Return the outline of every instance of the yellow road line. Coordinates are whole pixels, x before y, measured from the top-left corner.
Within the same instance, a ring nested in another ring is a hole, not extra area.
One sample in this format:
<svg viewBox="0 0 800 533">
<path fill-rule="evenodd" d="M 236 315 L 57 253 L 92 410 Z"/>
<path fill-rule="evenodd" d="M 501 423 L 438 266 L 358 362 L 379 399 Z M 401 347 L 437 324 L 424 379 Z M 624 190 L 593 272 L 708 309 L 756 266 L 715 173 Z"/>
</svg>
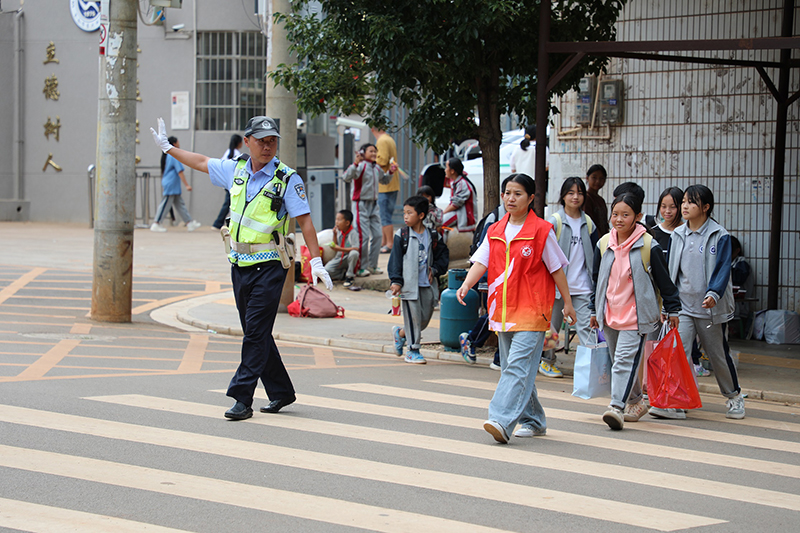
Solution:
<svg viewBox="0 0 800 533">
<path fill-rule="evenodd" d="M 247 508 L 322 522 L 389 533 L 398 533 L 412 531 L 435 531 L 445 533 L 461 533 L 465 531 L 492 532 L 501 530 L 431 516 L 300 493 L 198 476 L 57 453 L 0 445 L 0 466 L 123 487 Z"/>
<path fill-rule="evenodd" d="M 673 425 L 668 425 L 640 420 L 640 421 L 627 427 L 635 431 L 643 431 L 681 437 L 705 440 L 793 453 L 800 453 L 800 443 L 752 436 Z M 447 404 L 474 407 L 484 409 L 488 408 L 489 400 L 471 397 L 445 394 L 414 389 L 409 389 L 365 383 L 325 385 L 329 387 L 346 390 L 428 401 Z M 593 414 L 550 408 L 546 408 L 546 417 L 604 426 L 599 413 Z M 732 428 L 739 421 L 731 421 Z"/>
<path fill-rule="evenodd" d="M 278 417 L 257 417 L 248 422 L 273 427 L 414 448 L 501 462 L 530 467 L 589 476 L 624 483 L 637 484 L 696 494 L 708 495 L 736 501 L 800 511 L 800 495 L 790 494 L 764 489 L 624 466 L 563 457 L 554 462 L 551 455 L 508 446 L 495 446 L 363 426 L 336 423 L 317 419 L 283 416 Z M 119 395 L 86 398 L 93 400 L 131 407 L 139 407 L 178 414 L 218 418 L 222 417 L 222 407 L 156 397 L 137 395 Z M 256 391 L 258 399 L 266 399 L 266 395 L 261 391 Z"/>
<path fill-rule="evenodd" d="M 181 362 L 177 370 L 178 373 L 195 373 L 200 371 L 202 367 L 208 342 L 208 335 L 203 335 L 191 334 Z"/>
<path fill-rule="evenodd" d="M 69 352 L 80 344 L 80 340 L 76 339 L 65 339 L 59 341 L 36 361 L 32 363 L 18 375 L 8 380 L 11 381 L 18 381 L 35 380 L 41 378 L 61 361 Z"/>
<path fill-rule="evenodd" d="M 107 533 L 111 531 L 118 533 L 140 533 L 144 531 L 155 533 L 174 533 L 187 531 L 104 515 L 48 506 L 4 498 L 0 498 L 0 527 L 8 528 L 35 533 L 50 533 L 56 531 L 75 531 L 78 527 L 81 533 Z"/>
<path fill-rule="evenodd" d="M 23 288 L 41 274 L 48 270 L 44 268 L 35 268 L 25 273 L 0 291 L 0 304 L 2 304 L 11 297 L 15 295 L 19 290 Z"/>
</svg>

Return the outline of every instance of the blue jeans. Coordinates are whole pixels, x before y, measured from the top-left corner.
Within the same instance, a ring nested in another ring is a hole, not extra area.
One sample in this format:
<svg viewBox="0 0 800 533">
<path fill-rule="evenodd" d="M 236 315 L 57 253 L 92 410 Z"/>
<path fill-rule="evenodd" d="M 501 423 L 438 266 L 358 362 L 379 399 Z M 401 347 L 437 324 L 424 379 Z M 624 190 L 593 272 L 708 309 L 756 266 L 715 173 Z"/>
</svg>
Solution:
<svg viewBox="0 0 800 533">
<path fill-rule="evenodd" d="M 489 407 L 489 419 L 499 423 L 509 435 L 518 423 L 537 429 L 547 428 L 544 410 L 538 399 L 535 383 L 544 341 L 544 332 L 532 331 L 519 331 L 517 332 L 498 332 L 498 339 L 500 356 L 501 376 Z"/>
<path fill-rule="evenodd" d="M 391 191 L 393 192 L 379 193 L 378 202 L 381 226 L 392 226 L 393 224 L 392 218 L 398 195 L 398 191 Z"/>
</svg>

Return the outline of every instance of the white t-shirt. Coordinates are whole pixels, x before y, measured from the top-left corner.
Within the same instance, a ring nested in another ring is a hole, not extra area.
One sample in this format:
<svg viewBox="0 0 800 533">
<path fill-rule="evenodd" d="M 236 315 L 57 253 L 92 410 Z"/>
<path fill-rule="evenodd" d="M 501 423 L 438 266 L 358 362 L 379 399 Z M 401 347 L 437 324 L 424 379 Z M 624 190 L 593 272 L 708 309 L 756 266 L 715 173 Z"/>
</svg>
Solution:
<svg viewBox="0 0 800 533">
<path fill-rule="evenodd" d="M 535 174 L 536 146 L 536 142 L 532 140 L 526 151 L 521 146 L 517 146 L 510 157 L 510 166 L 513 172 L 526 174 L 533 178 Z M 549 168 L 549 148 L 546 148 L 545 152 L 546 164 L 546 168 Z"/>
<path fill-rule="evenodd" d="M 573 219 L 567 215 L 566 218 L 571 228 L 572 232 L 569 255 L 569 263 L 572 267 L 567 270 L 567 279 L 570 295 L 576 295 L 591 294 L 592 288 L 588 273 L 585 267 L 585 256 L 581 233 L 582 218 Z"/>
<path fill-rule="evenodd" d="M 561 268 L 568 266 L 569 262 L 561 250 L 555 237 L 555 233 L 552 229 L 548 235 L 542 255 L 542 259 L 547 267 L 549 272 L 554 272 Z M 487 267 L 489 262 L 490 252 L 490 239 L 485 238 L 479 247 L 469 260 L 474 263 L 479 263 Z M 518 234 L 523 225 L 515 225 L 508 223 L 505 230 L 505 236 L 507 243 Z"/>
</svg>

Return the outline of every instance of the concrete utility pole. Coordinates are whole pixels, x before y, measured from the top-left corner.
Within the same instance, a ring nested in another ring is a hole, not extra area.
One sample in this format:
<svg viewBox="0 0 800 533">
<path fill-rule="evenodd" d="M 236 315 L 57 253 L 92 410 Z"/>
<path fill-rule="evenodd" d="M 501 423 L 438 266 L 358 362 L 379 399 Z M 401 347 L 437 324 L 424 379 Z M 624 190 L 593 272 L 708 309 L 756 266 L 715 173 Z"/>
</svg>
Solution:
<svg viewBox="0 0 800 533">
<path fill-rule="evenodd" d="M 109 15 L 105 55 L 100 57 L 99 82 L 94 239 L 94 258 L 91 315 L 92 319 L 107 322 L 130 322 L 132 301 L 133 234 L 135 217 L 135 150 L 137 31 L 137 0 L 109 0 Z"/>
<path fill-rule="evenodd" d="M 297 168 L 297 116 L 296 97 L 285 88 L 275 85 L 271 78 L 267 78 L 266 115 L 279 120 L 281 137 L 278 157 L 285 164 L 292 168 Z M 272 11 L 269 15 L 267 40 L 268 39 L 267 73 L 272 72 L 282 63 L 290 64 L 289 43 L 287 37 L 287 33 L 283 24 L 274 23 L 272 15 L 277 12 L 282 13 L 291 13 L 290 0 L 271 0 Z M 290 268 L 282 291 L 280 310 L 285 313 L 287 307 L 294 299 L 294 270 Z M 290 223 L 290 228 L 295 228 L 293 219 Z M 299 254 L 298 246 L 295 254 Z"/>
</svg>

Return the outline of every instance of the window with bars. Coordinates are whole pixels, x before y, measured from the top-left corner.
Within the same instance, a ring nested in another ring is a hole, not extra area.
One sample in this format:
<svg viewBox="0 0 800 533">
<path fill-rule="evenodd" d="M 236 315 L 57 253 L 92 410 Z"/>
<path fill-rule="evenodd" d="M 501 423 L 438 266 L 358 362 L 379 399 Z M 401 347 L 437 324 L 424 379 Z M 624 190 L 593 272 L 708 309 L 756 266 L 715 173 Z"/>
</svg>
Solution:
<svg viewBox="0 0 800 533">
<path fill-rule="evenodd" d="M 200 32 L 197 36 L 198 42 L 197 65 L 196 130 L 229 130 L 234 131 L 243 129 L 251 116 L 264 114 L 266 93 L 266 66 L 267 38 L 259 32 Z"/>
</svg>

